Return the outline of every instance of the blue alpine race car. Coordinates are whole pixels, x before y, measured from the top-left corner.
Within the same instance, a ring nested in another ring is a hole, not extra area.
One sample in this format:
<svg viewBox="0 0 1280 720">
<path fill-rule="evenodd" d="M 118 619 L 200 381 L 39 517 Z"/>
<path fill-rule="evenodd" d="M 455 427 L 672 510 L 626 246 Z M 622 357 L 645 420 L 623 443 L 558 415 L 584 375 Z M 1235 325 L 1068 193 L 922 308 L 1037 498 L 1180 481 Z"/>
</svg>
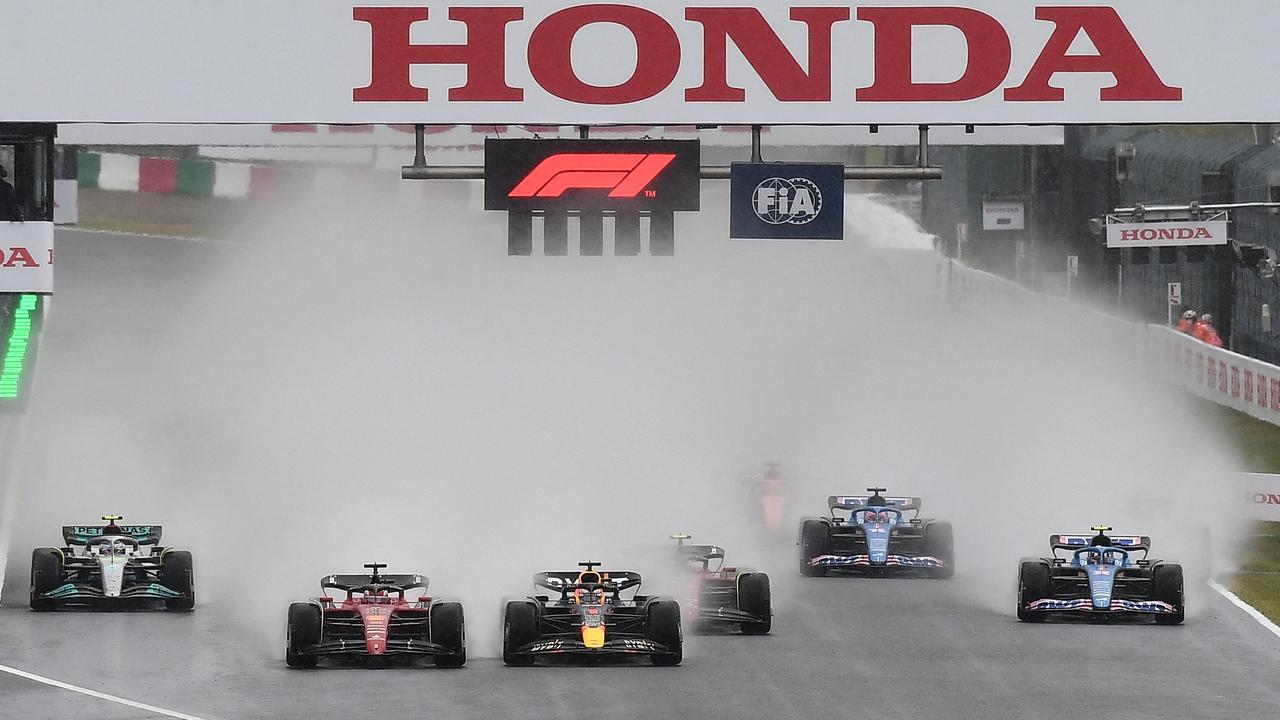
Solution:
<svg viewBox="0 0 1280 720">
<path fill-rule="evenodd" d="M 954 547 L 951 523 L 919 518 L 920 497 L 885 497 L 880 494 L 885 488 L 868 488 L 869 497 L 845 496 L 829 496 L 830 516 L 802 519 L 798 544 L 800 548 L 800 571 L 803 576 L 822 576 L 834 571 L 884 576 L 890 572 L 922 573 L 930 577 L 947 578 L 954 574 Z"/>
<path fill-rule="evenodd" d="M 1183 573 L 1181 565 L 1147 559 L 1151 541 L 1148 536 L 1107 536 L 1110 526 L 1093 526 L 1094 535 L 1055 534 L 1049 537 L 1053 556 L 1045 558 L 1023 558 L 1020 564 L 1017 611 L 1017 618 L 1024 622 L 1042 622 L 1054 614 L 1082 615 L 1097 618 L 1112 616 L 1151 616 L 1159 625 L 1175 625 L 1183 622 L 1185 615 Z M 1070 557 L 1058 556 L 1059 551 L 1070 552 Z"/>
</svg>

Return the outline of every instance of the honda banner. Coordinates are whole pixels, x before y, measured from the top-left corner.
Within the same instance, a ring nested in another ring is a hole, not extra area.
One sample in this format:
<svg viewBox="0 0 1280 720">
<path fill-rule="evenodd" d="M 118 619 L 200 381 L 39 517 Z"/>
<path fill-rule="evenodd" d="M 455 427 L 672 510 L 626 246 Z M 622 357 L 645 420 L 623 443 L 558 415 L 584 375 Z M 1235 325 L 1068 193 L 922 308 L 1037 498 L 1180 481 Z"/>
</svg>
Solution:
<svg viewBox="0 0 1280 720">
<path fill-rule="evenodd" d="M 1241 478 L 1243 494 L 1251 510 L 1251 516 L 1259 520 L 1280 521 L 1280 475 L 1259 473 L 1242 473 Z"/>
<path fill-rule="evenodd" d="M 485 210 L 696 211 L 699 207 L 700 153 L 698 141 L 642 140 L 574 140 L 488 139 L 485 144 Z"/>
<path fill-rule="evenodd" d="M 1154 222 L 1146 223 L 1109 223 L 1106 226 L 1108 248 L 1209 245 L 1225 245 L 1228 241 L 1228 222 L 1224 221 L 1213 221 Z"/>
<path fill-rule="evenodd" d="M 738 0 L 258 0 L 251 2 L 9 0 L 0 4 L 0 26 L 9 30 L 0 48 L 1 121 L 203 123 L 815 124 L 977 125 L 1268 122 L 1280 120 L 1280 104 L 1273 79 L 1280 22 L 1275 0 L 1232 0 L 1228 4 L 1189 0 L 1003 0 L 859 2 L 844 0 L 744 3 Z"/>
<path fill-rule="evenodd" d="M 54 224 L 50 222 L 32 222 L 0 222 L 0 293 L 53 293 L 54 236 Z"/>
<path fill-rule="evenodd" d="M 844 236 L 844 166 L 838 164 L 735 163 L 731 167 L 730 200 L 730 238 L 737 239 L 804 240 L 842 240 Z"/>
</svg>

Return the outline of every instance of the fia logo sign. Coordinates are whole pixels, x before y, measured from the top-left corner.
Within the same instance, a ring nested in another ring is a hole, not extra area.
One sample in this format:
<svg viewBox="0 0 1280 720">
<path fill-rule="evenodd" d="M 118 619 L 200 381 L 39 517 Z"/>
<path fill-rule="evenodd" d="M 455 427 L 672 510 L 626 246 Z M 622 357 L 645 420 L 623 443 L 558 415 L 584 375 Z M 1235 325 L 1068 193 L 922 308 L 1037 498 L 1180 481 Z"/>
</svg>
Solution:
<svg viewBox="0 0 1280 720">
<path fill-rule="evenodd" d="M 762 181 L 755 189 L 753 197 L 753 207 L 756 215 L 761 221 L 771 225 L 782 225 L 786 224 L 803 225 L 813 222 L 822 210 L 822 193 L 815 183 L 805 178 L 785 178 L 773 177 Z"/>
</svg>

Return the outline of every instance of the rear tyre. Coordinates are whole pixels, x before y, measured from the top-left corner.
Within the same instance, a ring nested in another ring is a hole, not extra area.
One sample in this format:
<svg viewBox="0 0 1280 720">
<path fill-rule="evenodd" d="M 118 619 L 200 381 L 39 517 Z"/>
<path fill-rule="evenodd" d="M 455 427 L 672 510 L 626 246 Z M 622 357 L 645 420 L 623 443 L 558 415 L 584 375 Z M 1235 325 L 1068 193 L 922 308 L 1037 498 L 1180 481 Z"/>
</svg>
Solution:
<svg viewBox="0 0 1280 720">
<path fill-rule="evenodd" d="M 289 668 L 313 668 L 317 666 L 319 656 L 303 654 L 303 650 L 320 642 L 322 629 L 322 612 L 318 604 L 299 602 L 289 605 L 286 647 L 286 663 Z"/>
<path fill-rule="evenodd" d="M 38 548 L 32 551 L 30 606 L 32 610 L 40 612 L 51 611 L 57 609 L 61 603 L 57 600 L 40 597 L 40 596 L 57 588 L 62 579 L 62 554 L 54 548 Z"/>
<path fill-rule="evenodd" d="M 442 655 L 438 655 L 433 658 L 434 665 L 439 668 L 460 668 L 466 663 L 465 628 L 462 604 L 455 602 L 434 603 L 430 610 L 430 629 L 432 642 L 450 648 L 452 652 Z"/>
<path fill-rule="evenodd" d="M 925 526 L 925 543 L 926 553 L 940 560 L 945 564 L 941 567 L 927 568 L 927 575 L 932 578 L 950 578 L 954 575 L 955 569 L 953 531 L 951 523 L 947 522 L 934 522 Z"/>
<path fill-rule="evenodd" d="M 738 609 L 763 620 L 740 623 L 741 632 L 746 635 L 764 635 L 770 633 L 772 616 L 770 583 L 767 574 L 755 572 L 742 575 L 738 581 Z"/>
<path fill-rule="evenodd" d="M 1184 588 L 1183 568 L 1178 564 L 1160 564 L 1153 569 L 1152 578 L 1152 598 L 1166 602 L 1176 607 L 1176 612 L 1171 614 L 1158 614 L 1154 615 L 1155 622 L 1160 625 L 1177 625 L 1183 623 L 1185 619 Z"/>
<path fill-rule="evenodd" d="M 165 603 L 168 610 L 175 611 L 191 611 L 194 607 L 195 601 L 192 554 L 188 551 L 167 551 L 162 557 L 160 574 L 159 579 L 164 586 L 173 591 L 182 594 L 182 597 L 167 599 Z"/>
<path fill-rule="evenodd" d="M 509 601 L 506 606 L 504 618 L 503 639 L 503 662 L 509 666 L 524 667 L 533 665 L 536 658 L 532 655 L 515 653 L 519 648 L 537 641 L 539 637 L 539 632 L 537 608 L 531 602 L 521 601 Z"/>
<path fill-rule="evenodd" d="M 1019 621 L 1033 623 L 1043 622 L 1047 616 L 1043 613 L 1024 610 L 1028 604 L 1036 600 L 1043 599 L 1049 595 L 1050 584 L 1049 567 L 1046 563 L 1037 559 L 1023 559 L 1020 564 L 1017 615 Z"/>
<path fill-rule="evenodd" d="M 829 532 L 826 524 L 818 520 L 805 520 L 801 526 L 800 541 L 800 573 L 804 576 L 820 577 L 827 575 L 827 567 L 814 567 L 810 561 L 814 558 L 828 553 L 829 545 Z"/>
<path fill-rule="evenodd" d="M 650 655 L 651 663 L 658 666 L 678 666 L 682 661 L 682 644 L 681 613 L 678 603 L 673 600 L 655 600 L 650 603 L 648 610 L 648 622 L 647 635 L 650 640 L 666 647 L 668 652 Z"/>
</svg>

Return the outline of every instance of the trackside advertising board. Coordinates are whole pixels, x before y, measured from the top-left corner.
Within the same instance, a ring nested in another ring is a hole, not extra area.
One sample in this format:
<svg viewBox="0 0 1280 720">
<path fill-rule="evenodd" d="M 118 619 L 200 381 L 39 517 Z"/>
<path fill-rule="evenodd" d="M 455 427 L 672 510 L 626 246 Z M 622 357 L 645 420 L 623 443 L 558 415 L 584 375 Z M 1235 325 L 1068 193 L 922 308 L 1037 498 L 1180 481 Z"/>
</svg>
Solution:
<svg viewBox="0 0 1280 720">
<path fill-rule="evenodd" d="M 731 167 L 730 190 L 730 238 L 737 239 L 802 240 L 843 240 L 844 233 L 844 166 L 836 164 L 734 163 Z"/>
<path fill-rule="evenodd" d="M 830 124 L 1019 124 L 1267 122 L 1280 120 L 1280 90 L 1273 81 L 1280 22 L 1274 0 L 1233 0 L 1228 5 L 1191 0 L 971 0 L 962 4 L 923 0 L 868 3 L 828 0 L 747 4 L 737 0 L 636 0 L 602 3 L 561 0 L 284 0 L 177 2 L 171 0 L 89 3 L 78 0 L 0 3 L 0 26 L 9 30 L 0 48 L 1 121 L 209 123 Z"/>
<path fill-rule="evenodd" d="M 0 293 L 33 293 L 48 294 L 53 292 L 54 234 L 54 224 L 50 222 L 0 222 Z"/>
<path fill-rule="evenodd" d="M 1188 221 L 1184 222 L 1119 223 L 1108 223 L 1106 227 L 1107 246 L 1111 248 L 1209 245 L 1225 245 L 1228 241 L 1228 221 Z"/>
</svg>

